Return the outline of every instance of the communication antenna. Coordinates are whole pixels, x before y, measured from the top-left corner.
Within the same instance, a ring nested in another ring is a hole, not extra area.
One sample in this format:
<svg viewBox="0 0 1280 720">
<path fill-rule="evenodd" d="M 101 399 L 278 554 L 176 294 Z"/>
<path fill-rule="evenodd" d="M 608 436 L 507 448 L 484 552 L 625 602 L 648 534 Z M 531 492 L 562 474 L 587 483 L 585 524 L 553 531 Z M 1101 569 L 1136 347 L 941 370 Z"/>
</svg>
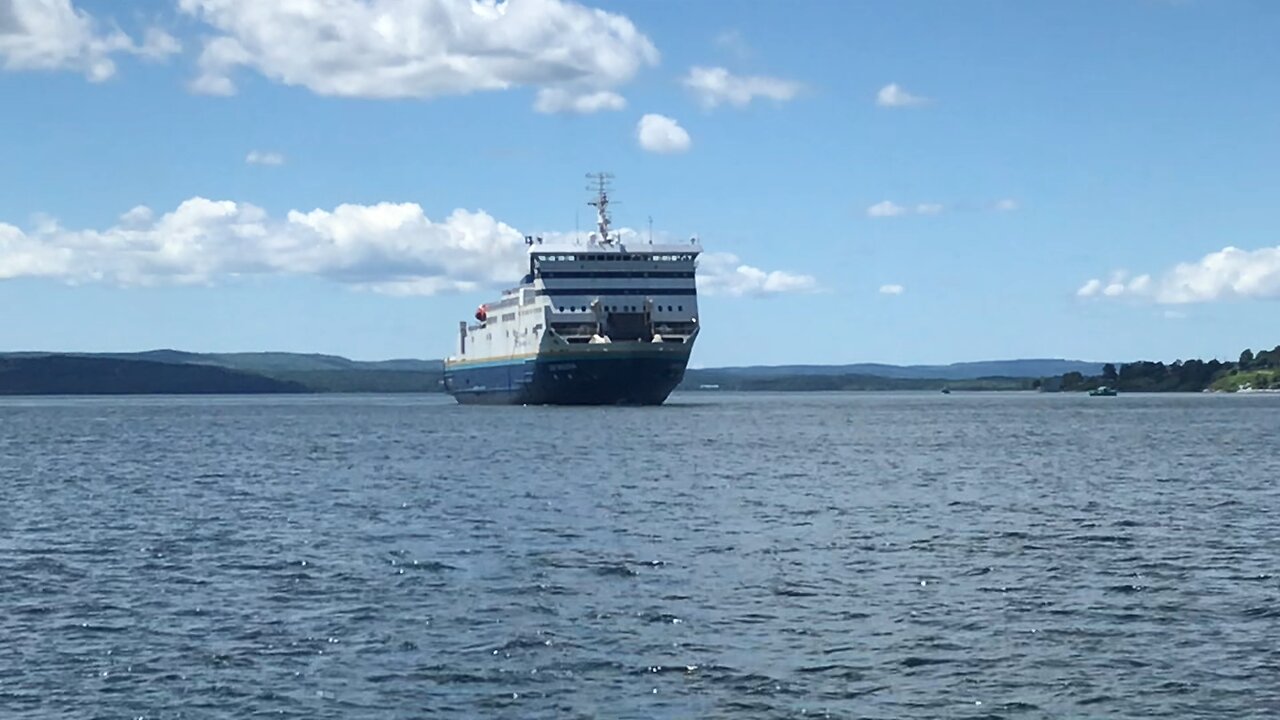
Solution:
<svg viewBox="0 0 1280 720">
<path fill-rule="evenodd" d="M 614 176 L 610 173 L 604 172 L 590 173 L 585 176 L 594 182 L 587 189 L 596 193 L 594 200 L 589 201 L 588 205 L 595 207 L 597 211 L 597 230 L 602 244 L 612 244 L 616 238 L 610 235 L 609 230 L 611 219 L 608 212 L 610 201 L 608 197 L 609 185 Z"/>
<path fill-rule="evenodd" d="M 651 215 L 648 218 L 648 224 L 649 244 L 653 244 L 653 219 Z"/>
</svg>

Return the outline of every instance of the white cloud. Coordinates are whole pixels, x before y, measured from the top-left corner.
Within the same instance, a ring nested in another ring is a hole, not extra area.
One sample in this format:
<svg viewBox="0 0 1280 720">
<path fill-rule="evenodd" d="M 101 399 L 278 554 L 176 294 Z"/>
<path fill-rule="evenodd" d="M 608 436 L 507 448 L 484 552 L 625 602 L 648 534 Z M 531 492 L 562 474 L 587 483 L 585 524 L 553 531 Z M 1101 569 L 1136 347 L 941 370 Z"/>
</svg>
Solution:
<svg viewBox="0 0 1280 720">
<path fill-rule="evenodd" d="M 1102 282 L 1097 279 L 1090 279 L 1076 291 L 1078 297 L 1092 297 L 1098 294 L 1101 290 L 1103 286 Z"/>
<path fill-rule="evenodd" d="M 883 107 L 899 108 L 920 106 L 931 102 L 928 98 L 911 94 L 895 83 L 891 83 L 879 89 L 876 99 L 876 105 Z"/>
<path fill-rule="evenodd" d="M 200 60 L 201 73 L 191 84 L 195 92 L 226 95 L 236 91 L 233 73 L 244 67 L 277 82 L 306 88 L 320 95 L 371 98 L 424 98 L 523 87 L 557 91 L 539 95 L 535 105 L 544 112 L 563 110 L 579 112 L 618 108 L 621 98 L 610 90 L 630 80 L 641 68 L 658 63 L 658 51 L 628 18 L 565 0 L 309 0 L 266 2 L 259 0 L 179 0 L 179 8 L 211 25 L 219 33 L 206 41 Z"/>
<path fill-rule="evenodd" d="M 801 86 L 797 83 L 781 79 L 762 76 L 735 76 L 724 68 L 693 67 L 682 81 L 695 95 L 703 106 L 709 109 L 723 104 L 744 107 L 756 98 L 768 98 L 779 102 L 791 100 L 798 94 Z"/>
<path fill-rule="evenodd" d="M 642 148 L 651 152 L 667 154 L 685 152 L 691 147 L 691 140 L 689 135 L 674 119 L 658 114 L 645 114 L 637 124 L 636 132 L 638 141 Z"/>
<path fill-rule="evenodd" d="M 235 277 L 291 275 L 320 277 L 351 286 L 397 295 L 424 295 L 507 286 L 527 269 L 523 233 L 482 211 L 456 210 L 442 220 L 431 220 L 416 203 L 342 204 L 331 210 L 291 211 L 278 218 L 251 204 L 194 197 L 161 215 L 142 205 L 123 213 L 116 224 L 104 230 L 65 228 L 50 218 L 28 230 L 0 222 L 0 280 L 22 277 L 46 278 L 71 283 L 101 282 L 122 286 L 173 284 L 215 284 Z M 763 270 L 743 263 L 731 253 L 703 253 L 698 268 L 698 285 L 709 294 L 760 295 L 816 290 L 817 282 L 811 276 Z M 570 232 L 539 233 L 548 242 L 573 239 Z M 626 227 L 620 231 L 625 237 L 639 237 L 637 232 Z"/>
<path fill-rule="evenodd" d="M 905 286 L 898 284 L 886 284 L 879 287 L 879 294 L 896 296 L 905 293 Z"/>
<path fill-rule="evenodd" d="M 909 210 L 890 201 L 886 200 L 875 204 L 867 208 L 866 213 L 868 217 L 877 218 L 894 217 L 906 214 Z"/>
<path fill-rule="evenodd" d="M 561 88 L 544 88 L 538 92 L 534 107 L 537 112 L 546 113 L 571 112 L 586 114 L 607 110 L 623 110 L 626 106 L 626 99 L 613 91 L 600 91 L 585 93 L 577 93 Z"/>
<path fill-rule="evenodd" d="M 126 227 L 135 227 L 149 223 L 154 216 L 154 212 L 148 207 L 139 205 L 120 216 L 120 224 Z M 57 227 L 56 223 L 50 226 L 51 230 L 56 231 Z"/>
<path fill-rule="evenodd" d="M 983 207 L 992 211 L 1010 211 L 1017 208 L 1017 203 L 1010 199 L 1004 199 L 981 207 L 965 203 L 946 205 L 934 202 L 926 202 L 918 203 L 912 206 L 898 204 L 890 200 L 885 200 L 872 205 L 866 209 L 866 216 L 874 218 L 884 218 L 911 215 L 935 216 L 947 212 L 953 212 L 979 209 Z"/>
<path fill-rule="evenodd" d="M 281 153 L 275 152 L 268 152 L 253 150 L 248 153 L 245 159 L 246 164 L 256 165 L 277 166 L 283 165 L 285 161 L 284 157 Z"/>
<path fill-rule="evenodd" d="M 182 47 L 180 42 L 173 36 L 158 27 L 150 27 L 145 32 L 143 44 L 135 46 L 134 53 L 150 60 L 163 60 L 168 56 L 181 52 Z"/>
<path fill-rule="evenodd" d="M 88 13 L 75 7 L 70 0 L 0 0 L 0 65 L 9 70 L 70 70 L 83 72 L 90 81 L 101 82 L 115 75 L 117 69 L 113 56 L 122 54 L 139 56 L 151 60 L 159 60 L 179 51 L 180 45 L 172 36 L 157 28 L 148 28 L 141 44 L 117 28 L 105 29 Z"/>
<path fill-rule="evenodd" d="M 698 290 L 709 295 L 756 296 L 796 292 L 813 292 L 819 287 L 815 277 L 782 271 L 766 271 L 742 263 L 735 254 L 719 252 L 707 252 L 700 256 L 697 275 Z"/>
<path fill-rule="evenodd" d="M 1181 263 L 1157 278 L 1143 274 L 1127 280 L 1124 272 L 1115 272 L 1108 283 L 1096 278 L 1088 281 L 1076 292 L 1080 297 L 1133 297 L 1153 300 L 1161 304 L 1184 304 L 1230 299 L 1280 298 L 1280 246 L 1249 251 L 1231 247 L 1208 254 L 1196 262 Z"/>
<path fill-rule="evenodd" d="M 386 293 L 429 293 L 508 281 L 519 274 L 525 250 L 521 233 L 481 211 L 456 210 L 442 221 L 431 221 L 417 204 L 340 205 L 332 210 L 292 211 L 277 219 L 252 204 L 196 198 L 182 202 L 175 210 L 158 216 L 145 206 L 132 209 L 116 225 L 105 230 L 71 230 L 49 221 L 29 232 L 0 222 L 0 278 L 42 277 L 73 282 L 106 282 L 119 285 L 208 284 L 231 276 L 260 274 L 313 275 Z"/>
</svg>

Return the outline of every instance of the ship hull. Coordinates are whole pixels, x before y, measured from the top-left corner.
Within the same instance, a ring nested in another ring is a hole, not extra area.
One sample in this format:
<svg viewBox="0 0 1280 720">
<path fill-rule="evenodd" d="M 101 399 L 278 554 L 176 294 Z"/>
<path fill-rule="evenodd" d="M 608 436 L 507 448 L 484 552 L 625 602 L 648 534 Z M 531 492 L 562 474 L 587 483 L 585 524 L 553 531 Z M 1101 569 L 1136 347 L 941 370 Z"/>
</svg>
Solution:
<svg viewBox="0 0 1280 720">
<path fill-rule="evenodd" d="M 503 361 L 449 363 L 445 369 L 444 381 L 446 390 L 461 404 L 525 405 L 661 405 L 683 379 L 689 356 L 687 348 L 658 347 L 627 348 L 594 346 L 585 351 L 549 353 Z"/>
</svg>

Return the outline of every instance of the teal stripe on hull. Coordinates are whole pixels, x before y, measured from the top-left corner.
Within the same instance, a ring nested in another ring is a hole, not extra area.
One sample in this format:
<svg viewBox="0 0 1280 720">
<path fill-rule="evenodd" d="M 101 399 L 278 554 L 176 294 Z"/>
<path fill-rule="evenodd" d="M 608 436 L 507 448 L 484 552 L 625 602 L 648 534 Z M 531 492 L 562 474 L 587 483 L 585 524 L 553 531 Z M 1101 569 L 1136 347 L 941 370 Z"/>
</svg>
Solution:
<svg viewBox="0 0 1280 720">
<path fill-rule="evenodd" d="M 640 350 L 628 349 L 620 351 L 609 351 L 582 353 L 545 353 L 530 357 L 477 362 L 467 362 L 445 365 L 446 372 L 511 365 L 515 366 L 534 363 L 595 361 L 655 358 L 678 358 L 683 355 L 678 352 L 655 350 Z M 683 354 L 686 360 L 688 354 Z"/>
</svg>

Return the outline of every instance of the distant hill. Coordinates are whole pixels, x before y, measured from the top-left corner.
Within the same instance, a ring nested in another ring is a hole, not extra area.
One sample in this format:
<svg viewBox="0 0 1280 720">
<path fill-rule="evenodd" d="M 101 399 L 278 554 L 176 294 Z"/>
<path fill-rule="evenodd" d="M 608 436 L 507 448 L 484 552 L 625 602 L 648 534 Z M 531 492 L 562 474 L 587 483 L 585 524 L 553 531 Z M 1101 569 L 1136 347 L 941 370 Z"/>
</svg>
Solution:
<svg viewBox="0 0 1280 720">
<path fill-rule="evenodd" d="M 969 380 L 994 377 L 1015 378 L 1037 378 L 1079 372 L 1085 375 L 1095 375 L 1101 373 L 1104 363 L 1059 359 L 1017 359 L 1013 360 L 968 362 L 945 365 L 910 365 L 906 366 L 872 363 L 840 365 L 798 365 L 707 368 L 703 371 L 735 376 L 764 378 L 768 377 L 814 375 L 863 376 L 899 379 Z"/>
<path fill-rule="evenodd" d="M 121 353 L 53 353 L 31 352 L 0 354 L 8 373 L 0 393 L 197 392 L 442 392 L 442 360 L 400 359 L 381 361 L 358 361 L 335 355 L 276 352 L 195 353 L 171 349 L 156 350 Z M 697 389 L 702 385 L 716 385 L 725 390 L 862 390 L 929 389 L 1013 390 L 1030 388 L 1030 379 L 1077 373 L 1088 377 L 1101 374 L 1103 364 L 1057 359 L 1023 359 L 1017 360 L 905 366 L 882 364 L 755 366 L 687 370 L 682 389 Z"/>
<path fill-rule="evenodd" d="M 115 361 L 117 366 L 81 366 L 85 372 L 94 372 L 95 367 L 116 372 L 130 363 L 175 367 L 191 367 L 230 372 L 242 376 L 274 381 L 292 392 L 437 392 L 442 390 L 443 362 L 438 360 L 398 359 L 382 361 L 357 361 L 333 355 L 274 352 L 246 353 L 195 353 L 169 349 L 122 353 L 53 353 L 31 352 L 0 354 L 0 359 L 34 359 L 55 357 Z M 215 374 L 204 374 L 215 387 L 220 387 Z M 186 392 L 158 390 L 155 392 Z M 241 392 L 236 390 L 210 392 Z"/>
<path fill-rule="evenodd" d="M 262 373 L 276 379 L 299 383 L 314 392 L 374 392 L 378 393 L 423 392 L 442 392 L 443 370 L 428 371 L 387 369 L 383 370 L 358 368 L 346 370 L 285 371 Z"/>
<path fill-rule="evenodd" d="M 443 368 L 442 360 L 395 359 L 382 361 L 357 361 L 335 355 L 276 352 L 196 353 L 167 349 L 127 353 L 109 353 L 67 354 L 130 360 L 138 360 L 179 364 L 195 364 L 212 365 L 251 372 L 268 373 L 328 372 L 353 370 L 388 371 L 441 372 Z"/>
<path fill-rule="evenodd" d="M 0 395 L 167 394 L 239 394 L 308 392 L 307 388 L 301 384 L 214 366 L 66 355 L 38 355 L 22 357 L 0 357 Z"/>
<path fill-rule="evenodd" d="M 755 375 L 715 369 L 695 369 L 687 371 L 680 388 L 684 390 L 699 390 L 711 388 L 724 391 L 859 391 L 914 390 L 940 390 L 945 388 L 955 390 L 986 391 L 1032 390 L 1037 380 L 1030 378 L 992 377 L 949 380 L 937 378 L 898 378 L 852 373 L 808 373 Z"/>
</svg>

